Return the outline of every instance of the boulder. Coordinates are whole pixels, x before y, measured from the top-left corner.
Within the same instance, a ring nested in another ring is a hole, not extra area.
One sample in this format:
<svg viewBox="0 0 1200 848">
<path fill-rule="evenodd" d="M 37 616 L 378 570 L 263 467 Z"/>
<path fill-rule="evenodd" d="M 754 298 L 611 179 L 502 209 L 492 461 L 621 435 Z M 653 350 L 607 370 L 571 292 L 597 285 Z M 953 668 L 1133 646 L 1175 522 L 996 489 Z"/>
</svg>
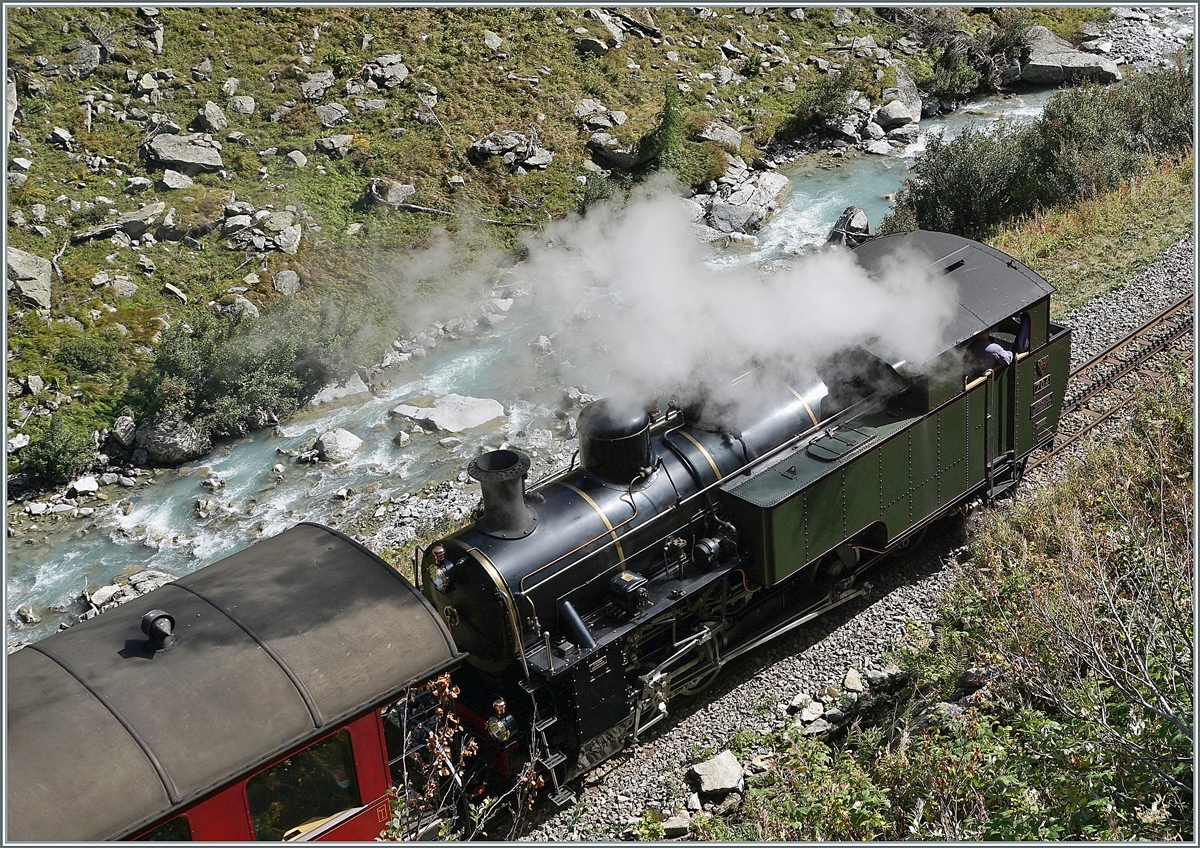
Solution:
<svg viewBox="0 0 1200 848">
<path fill-rule="evenodd" d="M 501 36 L 494 32 L 486 29 L 483 32 L 483 38 L 485 46 L 489 51 L 494 52 L 499 50 L 503 42 Z"/>
<path fill-rule="evenodd" d="M 527 135 L 513 130 L 497 130 L 470 144 L 467 148 L 467 156 L 477 163 L 493 156 L 500 156 L 506 165 L 515 170 L 520 167 L 545 168 L 553 159 L 552 152 L 538 145 L 536 134 Z"/>
<path fill-rule="evenodd" d="M 1045 27 L 1038 25 L 1028 29 L 1029 56 L 1021 69 L 1021 81 L 1038 85 L 1059 85 L 1069 81 L 1079 81 L 1084 80 L 1106 84 L 1121 81 L 1122 75 L 1113 61 L 1105 57 L 1077 50 L 1068 42 L 1056 36 Z"/>
<path fill-rule="evenodd" d="M 275 237 L 274 241 L 279 250 L 290 255 L 295 255 L 298 251 L 302 235 L 301 224 L 295 224 L 287 227 Z"/>
<path fill-rule="evenodd" d="M 857 669 L 852 667 L 847 672 L 844 678 L 843 685 L 844 689 L 848 692 L 861 693 L 865 692 L 865 686 L 861 676 Z"/>
<path fill-rule="evenodd" d="M 724 796 L 735 791 L 740 792 L 744 791 L 743 770 L 736 756 L 730 751 L 726 750 L 710 760 L 692 766 L 689 770 L 689 775 L 699 783 L 699 795 L 704 796 Z"/>
<path fill-rule="evenodd" d="M 136 430 L 134 441 L 138 448 L 145 451 L 149 460 L 160 464 L 175 465 L 195 459 L 207 453 L 213 447 L 210 439 L 201 433 L 178 412 L 165 412 L 143 422 Z"/>
<path fill-rule="evenodd" d="M 116 220 L 117 228 L 135 239 L 140 238 L 150 229 L 158 224 L 163 218 L 166 211 L 166 202 L 158 201 L 143 206 L 137 210 L 120 216 Z"/>
<path fill-rule="evenodd" d="M 626 169 L 631 168 L 636 165 L 638 158 L 636 150 L 623 144 L 616 138 L 610 134 L 602 132 L 597 132 L 592 134 L 587 143 L 587 147 L 600 157 L 615 166 Z"/>
<path fill-rule="evenodd" d="M 151 158 L 160 165 L 190 176 L 202 171 L 216 171 L 225 167 L 220 155 L 220 146 L 218 142 L 202 134 L 183 135 L 177 134 L 161 134 L 153 138 L 147 145 L 147 150 Z"/>
<path fill-rule="evenodd" d="M 321 389 L 308 401 L 307 406 L 312 407 L 364 394 L 369 395 L 370 391 L 360 375 L 356 373 L 343 382 L 328 384 Z"/>
<path fill-rule="evenodd" d="M 867 142 L 863 145 L 863 149 L 867 152 L 876 155 L 887 155 L 891 153 L 892 149 L 891 145 L 886 140 L 872 140 Z"/>
<path fill-rule="evenodd" d="M 913 115 L 902 101 L 898 99 L 890 102 L 881 107 L 875 115 L 874 121 L 885 131 L 914 122 Z"/>
<path fill-rule="evenodd" d="M 718 195 L 709 210 L 707 218 L 709 226 L 722 233 L 749 232 L 757 228 L 778 208 L 781 200 L 790 188 L 790 180 L 779 172 L 770 171 L 757 173 L 727 194 Z"/>
<path fill-rule="evenodd" d="M 340 158 L 344 158 L 350 152 L 350 144 L 354 139 L 354 135 L 350 134 L 342 134 L 333 136 L 315 139 L 314 143 L 314 147 L 317 151 Z"/>
<path fill-rule="evenodd" d="M 95 71 L 102 62 L 101 46 L 94 44 L 87 44 L 79 49 L 73 61 L 72 65 L 80 78 L 85 78 Z"/>
<path fill-rule="evenodd" d="M 133 445 L 136 429 L 136 425 L 132 417 L 128 416 L 121 416 L 116 419 L 109 433 L 122 446 L 127 448 Z"/>
<path fill-rule="evenodd" d="M 314 111 L 324 127 L 333 127 L 350 120 L 350 112 L 346 107 L 338 103 L 334 103 L 317 106 Z"/>
<path fill-rule="evenodd" d="M 52 266 L 49 260 L 9 246 L 6 253 L 7 275 L 6 290 L 15 289 L 19 296 L 36 308 L 49 309 L 51 305 L 51 278 Z"/>
<path fill-rule="evenodd" d="M 389 414 L 395 417 L 408 418 L 426 425 L 427 429 L 458 433 L 473 429 L 505 416 L 503 405 L 494 400 L 461 396 L 456 394 L 449 394 L 435 399 L 433 408 L 423 408 L 401 405 L 393 408 Z"/>
<path fill-rule="evenodd" d="M 742 137 L 738 131 L 719 120 L 709 120 L 694 137 L 698 140 L 714 142 L 734 151 L 741 149 Z"/>
<path fill-rule="evenodd" d="M 308 159 L 300 150 L 293 150 L 288 153 L 285 158 L 294 166 L 298 168 L 302 168 L 306 166 Z"/>
<path fill-rule="evenodd" d="M 256 103 L 253 97 L 244 95 L 238 95 L 230 98 L 228 104 L 230 111 L 242 115 L 252 115 L 255 111 L 256 107 Z"/>
<path fill-rule="evenodd" d="M 307 79 L 299 84 L 302 97 L 306 100 L 315 101 L 320 100 L 326 91 L 333 86 L 335 79 L 333 71 L 318 71 L 309 75 Z"/>
<path fill-rule="evenodd" d="M 204 106 L 200 108 L 197 120 L 200 128 L 204 131 L 214 133 L 224 131 L 228 126 L 228 121 L 223 111 L 219 106 L 211 101 L 207 101 Z"/>
<path fill-rule="evenodd" d="M 576 51 L 583 55 L 589 55 L 602 56 L 608 52 L 608 46 L 605 42 L 595 38 L 589 37 L 585 37 L 579 39 L 576 43 Z"/>
<path fill-rule="evenodd" d="M 12 137 L 19 107 L 18 95 L 15 80 L 12 75 L 7 75 L 5 87 L 5 122 L 4 127 L 6 136 L 10 138 Z"/>
<path fill-rule="evenodd" d="M 374 178 L 369 181 L 365 190 L 365 194 L 370 201 L 389 207 L 394 207 L 406 201 L 410 197 L 416 193 L 415 187 L 411 185 L 392 180 L 380 178 Z"/>
<path fill-rule="evenodd" d="M 386 54 L 378 57 L 364 68 L 364 74 L 380 86 L 390 89 L 402 84 L 407 78 L 410 70 L 404 64 L 400 54 Z"/>
<path fill-rule="evenodd" d="M 68 493 L 81 494 L 93 494 L 99 491 L 99 483 L 95 476 L 89 475 L 85 475 L 71 482 L 68 487 Z"/>
<path fill-rule="evenodd" d="M 193 187 L 194 181 L 191 177 L 169 168 L 164 170 L 163 174 L 158 183 L 165 189 L 170 190 L 177 190 Z"/>
<path fill-rule="evenodd" d="M 281 294 L 292 295 L 299 293 L 301 289 L 301 280 L 299 274 L 292 270 L 283 270 L 275 274 L 272 279 L 272 284 L 274 289 Z"/>
<path fill-rule="evenodd" d="M 322 433 L 313 446 L 323 460 L 336 462 L 348 460 L 363 444 L 363 440 L 347 430 L 340 428 L 335 428 Z"/>
<path fill-rule="evenodd" d="M 681 812 L 666 819 L 662 824 L 663 830 L 663 834 L 665 838 L 672 839 L 686 835 L 690 829 L 690 818 L 686 812 Z"/>
<path fill-rule="evenodd" d="M 246 315 L 251 318 L 256 319 L 260 317 L 259 311 L 255 305 L 242 295 L 237 295 L 234 299 L 233 305 L 235 312 Z"/>
<path fill-rule="evenodd" d="M 827 243 L 840 244 L 849 247 L 854 247 L 866 241 L 869 236 L 869 223 L 866 213 L 857 206 L 849 206 L 843 212 L 831 230 L 826 240 Z"/>
<path fill-rule="evenodd" d="M 911 118 L 915 121 L 919 121 L 922 114 L 923 104 L 921 94 L 906 65 L 900 61 L 889 61 L 888 65 L 893 68 L 896 76 L 896 86 L 885 90 L 882 97 L 885 101 L 893 97 L 900 100 L 906 107 Z"/>
</svg>

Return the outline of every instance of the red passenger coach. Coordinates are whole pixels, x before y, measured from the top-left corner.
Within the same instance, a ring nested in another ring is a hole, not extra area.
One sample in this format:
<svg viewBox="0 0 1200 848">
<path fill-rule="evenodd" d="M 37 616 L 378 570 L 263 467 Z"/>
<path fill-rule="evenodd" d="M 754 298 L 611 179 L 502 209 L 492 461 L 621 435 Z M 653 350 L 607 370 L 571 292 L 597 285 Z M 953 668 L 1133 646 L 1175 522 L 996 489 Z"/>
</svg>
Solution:
<svg viewBox="0 0 1200 848">
<path fill-rule="evenodd" d="M 462 658 L 440 617 L 414 587 L 379 558 L 340 533 L 315 524 L 302 524 L 120 607 L 18 651 L 8 658 L 7 840 L 11 841 L 176 840 L 373 840 L 390 817 L 388 794 L 405 753 L 398 717 L 412 712 L 422 683 L 455 667 Z"/>
</svg>

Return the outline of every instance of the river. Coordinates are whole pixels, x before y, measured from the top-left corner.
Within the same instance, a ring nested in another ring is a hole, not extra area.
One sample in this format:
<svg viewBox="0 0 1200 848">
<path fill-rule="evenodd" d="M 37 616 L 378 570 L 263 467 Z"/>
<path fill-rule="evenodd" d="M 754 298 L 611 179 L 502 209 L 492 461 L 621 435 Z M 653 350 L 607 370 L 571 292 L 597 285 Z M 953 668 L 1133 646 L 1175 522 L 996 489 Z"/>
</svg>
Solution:
<svg viewBox="0 0 1200 848">
<path fill-rule="evenodd" d="M 180 577 L 304 519 L 339 526 L 348 501 L 339 496 L 345 489 L 378 497 L 416 491 L 459 474 L 484 444 L 497 444 L 499 437 L 470 436 L 449 451 L 433 436 L 416 437 L 405 449 L 395 446 L 387 411 L 410 397 L 453 393 L 501 400 L 509 412 L 510 431 L 532 426 L 545 427 L 554 414 L 563 389 L 551 373 L 531 388 L 526 373 L 517 383 L 505 364 L 505 350 L 531 342 L 540 334 L 517 300 L 502 323 L 470 341 L 441 345 L 416 367 L 402 366 L 389 375 L 392 384 L 372 399 L 298 414 L 275 431 L 265 430 L 221 446 L 203 459 L 179 469 L 159 470 L 130 490 L 108 489 L 108 501 L 90 501 L 95 511 L 87 517 L 22 521 L 6 548 L 6 589 L 9 643 L 35 641 L 56 631 L 85 585 L 95 588 L 149 567 Z M 714 256 L 713 265 L 739 264 L 801 253 L 821 243 L 845 206 L 862 207 L 875 229 L 891 206 L 886 197 L 897 190 L 933 131 L 951 138 L 971 122 L 986 124 L 1003 117 L 1024 122 L 1038 117 L 1053 89 L 1006 97 L 978 98 L 954 114 L 922 121 L 922 135 L 898 156 L 854 155 L 836 160 L 823 153 L 810 156 L 787 171 L 793 185 L 784 206 L 759 234 L 760 251 Z M 299 448 L 330 427 L 344 427 L 365 440 L 352 463 L 301 465 L 280 453 Z M 17 625 L 13 612 L 29 606 L 42 620 L 34 625 Z M 216 504 L 207 520 L 197 516 L 196 503 L 207 498 Z M 223 482 L 215 492 L 201 485 L 213 476 Z M 277 462 L 285 467 L 282 476 L 271 471 Z"/>
</svg>

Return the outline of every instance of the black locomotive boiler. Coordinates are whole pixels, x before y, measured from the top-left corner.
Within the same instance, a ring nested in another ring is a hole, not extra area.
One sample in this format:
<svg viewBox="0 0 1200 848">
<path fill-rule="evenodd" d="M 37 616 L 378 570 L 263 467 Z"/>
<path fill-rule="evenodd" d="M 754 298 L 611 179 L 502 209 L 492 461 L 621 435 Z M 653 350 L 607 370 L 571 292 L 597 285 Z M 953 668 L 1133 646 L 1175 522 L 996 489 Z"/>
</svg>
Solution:
<svg viewBox="0 0 1200 848">
<path fill-rule="evenodd" d="M 541 761 L 559 803 L 571 796 L 564 785 L 664 718 L 672 699 L 701 689 L 728 661 L 862 593 L 859 578 L 873 563 L 973 497 L 995 497 L 1015 485 L 1028 453 L 1052 441 L 1068 372 L 1070 332 L 1049 322 L 1050 286 L 1032 271 L 986 245 L 945 234 L 917 232 L 876 238 L 855 250 L 867 271 L 881 270 L 901 250 L 922 255 L 957 288 L 958 310 L 944 334 L 940 355 L 925 363 L 899 363 L 865 349 L 846 350 L 817 370 L 823 375 L 798 386 L 756 371 L 734 382 L 732 403 L 720 414 L 694 407 L 653 413 L 599 400 L 580 414 L 578 466 L 528 492 L 523 484 L 530 460 L 516 451 L 496 450 L 474 459 L 468 472 L 483 488 L 482 512 L 474 526 L 434 543 L 419 558 L 420 587 L 469 658 L 458 676 L 476 727 L 485 728 L 495 694 L 503 695 L 506 725 L 520 728 L 492 751 L 500 770 L 513 755 Z M 976 376 L 964 368 L 968 343 L 987 328 L 1014 351 L 1014 363 Z"/>
<path fill-rule="evenodd" d="M 1069 366 L 1070 331 L 1049 321 L 1050 285 L 1023 265 L 986 245 L 944 234 L 919 232 L 877 237 L 854 251 L 867 271 L 884 269 L 898 254 L 921 254 L 957 291 L 958 308 L 929 363 L 901 363 L 867 349 L 845 350 L 800 384 L 754 370 L 731 386 L 723 405 L 648 412 L 600 400 L 581 413 L 579 462 L 561 475 L 527 488 L 528 458 L 513 450 L 477 456 L 468 470 L 483 489 L 482 509 L 473 525 L 418 551 L 416 588 L 365 548 L 329 529 L 303 524 L 105 614 L 23 649 L 8 658 L 7 838 L 18 840 L 88 840 L 138 837 L 209 840 L 370 838 L 392 813 L 387 789 L 402 785 L 412 694 L 432 677 L 451 671 L 461 691 L 456 706 L 482 747 L 474 783 L 500 783 L 534 760 L 559 804 L 571 797 L 566 783 L 661 721 L 678 697 L 703 689 L 728 661 L 864 592 L 863 575 L 873 564 L 973 498 L 994 498 L 1015 486 L 1028 454 L 1053 440 Z M 977 375 L 962 368 L 969 341 L 988 328 L 1014 351 L 1013 363 Z"/>
</svg>

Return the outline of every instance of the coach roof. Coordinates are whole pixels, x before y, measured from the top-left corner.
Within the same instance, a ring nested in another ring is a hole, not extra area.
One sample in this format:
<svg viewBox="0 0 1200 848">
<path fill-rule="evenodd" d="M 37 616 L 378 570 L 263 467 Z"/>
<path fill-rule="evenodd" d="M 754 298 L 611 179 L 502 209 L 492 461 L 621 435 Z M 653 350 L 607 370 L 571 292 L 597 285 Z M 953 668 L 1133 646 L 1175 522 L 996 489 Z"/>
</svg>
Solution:
<svg viewBox="0 0 1200 848">
<path fill-rule="evenodd" d="M 1050 295 L 1055 290 L 1042 277 L 1011 257 L 984 244 L 951 234 L 923 231 L 878 236 L 853 250 L 859 263 L 871 273 L 884 273 L 891 269 L 890 263 L 916 261 L 925 273 L 945 276 L 956 288 L 957 309 L 942 333 L 942 350 L 948 350 Z"/>
<path fill-rule="evenodd" d="M 379 558 L 340 533 L 318 525 L 304 523 L 117 608 L 25 648 L 8 658 L 8 838 L 12 840 L 96 840 L 123 837 L 403 690 L 407 684 L 452 666 L 459 657 L 447 628 L 419 592 Z M 173 616 L 178 643 L 156 652 L 141 629 L 141 617 L 156 608 Z"/>
</svg>

